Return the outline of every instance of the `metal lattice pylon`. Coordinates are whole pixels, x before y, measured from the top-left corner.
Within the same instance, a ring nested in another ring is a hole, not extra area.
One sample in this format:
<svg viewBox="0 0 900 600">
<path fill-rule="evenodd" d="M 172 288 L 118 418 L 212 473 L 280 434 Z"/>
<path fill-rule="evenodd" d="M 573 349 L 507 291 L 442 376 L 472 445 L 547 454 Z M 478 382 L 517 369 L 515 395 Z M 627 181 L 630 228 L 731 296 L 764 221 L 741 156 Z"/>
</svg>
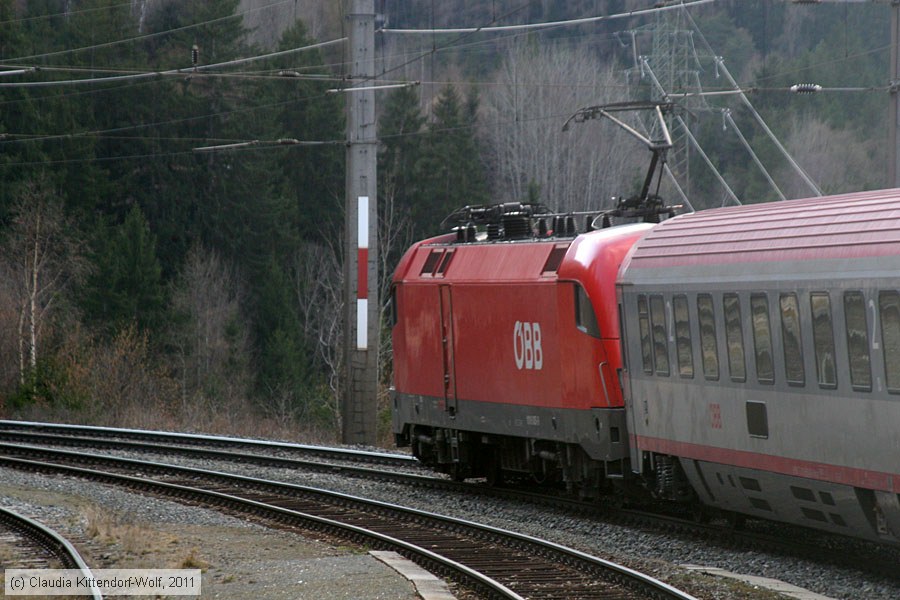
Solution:
<svg viewBox="0 0 900 600">
<path fill-rule="evenodd" d="M 700 74 L 702 70 L 693 41 L 693 29 L 686 24 L 683 11 L 669 11 L 657 14 L 655 23 L 646 27 L 643 32 L 651 35 L 650 53 L 638 56 L 642 79 L 650 80 L 650 100 L 663 102 L 670 101 L 672 95 L 680 95 L 679 104 L 686 109 L 686 115 L 708 108 L 703 100 Z M 688 195 L 691 196 L 690 175 L 691 143 L 689 135 L 676 115 L 668 115 L 668 123 L 673 139 L 673 146 L 668 155 L 668 167 Z"/>
</svg>

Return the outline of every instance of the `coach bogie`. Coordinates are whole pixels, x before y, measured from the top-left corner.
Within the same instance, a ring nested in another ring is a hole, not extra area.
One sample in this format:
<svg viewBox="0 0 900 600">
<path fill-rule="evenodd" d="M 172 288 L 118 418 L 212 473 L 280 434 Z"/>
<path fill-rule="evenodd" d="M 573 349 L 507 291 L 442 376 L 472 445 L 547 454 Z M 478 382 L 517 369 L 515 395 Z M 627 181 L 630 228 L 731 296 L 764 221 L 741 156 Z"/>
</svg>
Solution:
<svg viewBox="0 0 900 600">
<path fill-rule="evenodd" d="M 687 502 L 696 500 L 696 495 L 686 477 L 680 461 L 677 457 L 659 454 L 651 455 L 651 465 L 646 471 L 653 474 L 650 480 L 650 489 L 654 498 L 664 500 L 678 502 Z"/>
</svg>

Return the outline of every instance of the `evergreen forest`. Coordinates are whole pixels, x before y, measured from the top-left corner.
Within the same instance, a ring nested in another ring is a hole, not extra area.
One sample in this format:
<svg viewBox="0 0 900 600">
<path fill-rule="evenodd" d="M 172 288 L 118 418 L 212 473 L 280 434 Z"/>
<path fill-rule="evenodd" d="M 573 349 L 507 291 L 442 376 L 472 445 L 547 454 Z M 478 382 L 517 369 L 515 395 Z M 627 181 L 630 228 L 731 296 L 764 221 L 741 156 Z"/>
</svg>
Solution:
<svg viewBox="0 0 900 600">
<path fill-rule="evenodd" d="M 338 0 L 303 3 L 269 0 L 0 0 L 0 417 L 245 434 L 332 442 L 340 428 L 345 135 L 344 16 Z M 382 286 L 410 242 L 439 232 L 442 218 L 463 205 L 530 200 L 564 211 L 598 209 L 638 191 L 650 156 L 632 137 L 607 122 L 579 123 L 563 132 L 564 122 L 579 108 L 621 101 L 668 99 L 680 106 L 670 161 L 673 176 L 661 182 L 661 194 L 699 210 L 736 202 L 747 203 L 886 187 L 890 80 L 890 6 L 859 3 L 800 5 L 787 2 L 722 0 L 677 10 L 530 30 L 416 34 L 397 30 L 476 28 L 620 15 L 656 4 L 637 0 L 498 0 L 462 1 L 377 0 L 376 84 L 392 86 L 376 94 Z M 384 389 L 390 380 L 389 335 L 384 335 L 382 364 Z M 257 18 L 272 9 L 275 28 Z"/>
</svg>

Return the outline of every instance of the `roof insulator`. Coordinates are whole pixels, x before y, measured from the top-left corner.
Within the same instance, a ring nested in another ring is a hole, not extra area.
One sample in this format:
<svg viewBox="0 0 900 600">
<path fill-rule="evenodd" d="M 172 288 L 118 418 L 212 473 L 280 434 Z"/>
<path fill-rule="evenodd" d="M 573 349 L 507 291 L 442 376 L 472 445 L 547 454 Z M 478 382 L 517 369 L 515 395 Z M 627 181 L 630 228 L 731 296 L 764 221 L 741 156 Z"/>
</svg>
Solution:
<svg viewBox="0 0 900 600">
<path fill-rule="evenodd" d="M 816 93 L 822 91 L 822 86 L 817 84 L 809 83 L 802 83 L 791 86 L 790 91 L 797 94 L 811 94 Z"/>
</svg>

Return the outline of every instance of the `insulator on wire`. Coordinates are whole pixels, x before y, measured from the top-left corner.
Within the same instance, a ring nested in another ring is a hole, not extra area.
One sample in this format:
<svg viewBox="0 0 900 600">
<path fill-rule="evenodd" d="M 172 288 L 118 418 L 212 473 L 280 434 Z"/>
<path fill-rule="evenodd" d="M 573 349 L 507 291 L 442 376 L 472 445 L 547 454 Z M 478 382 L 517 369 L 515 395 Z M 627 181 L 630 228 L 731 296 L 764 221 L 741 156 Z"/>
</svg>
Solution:
<svg viewBox="0 0 900 600">
<path fill-rule="evenodd" d="M 809 83 L 802 83 L 800 84 L 796 84 L 790 87 L 790 91 L 797 94 L 811 94 L 816 93 L 822 91 L 822 86 L 817 84 Z"/>
<path fill-rule="evenodd" d="M 191 49 L 191 59 L 193 67 L 197 67 L 199 60 L 199 48 L 195 43 Z"/>
</svg>

